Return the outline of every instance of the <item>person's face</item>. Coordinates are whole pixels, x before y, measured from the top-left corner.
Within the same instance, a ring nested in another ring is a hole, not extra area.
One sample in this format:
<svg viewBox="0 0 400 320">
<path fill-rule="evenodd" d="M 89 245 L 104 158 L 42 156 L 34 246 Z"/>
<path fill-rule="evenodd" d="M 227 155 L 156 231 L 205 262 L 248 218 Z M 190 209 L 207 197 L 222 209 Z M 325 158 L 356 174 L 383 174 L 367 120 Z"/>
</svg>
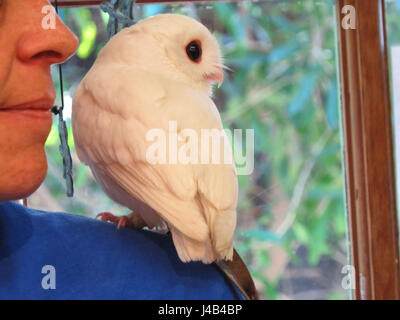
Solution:
<svg viewBox="0 0 400 320">
<path fill-rule="evenodd" d="M 78 40 L 62 22 L 57 16 L 55 29 L 43 29 L 42 22 L 48 13 L 43 7 L 49 5 L 48 0 L 0 0 L 0 201 L 21 199 L 31 194 L 40 186 L 46 175 L 47 165 L 44 144 L 51 128 L 52 118 L 50 110 L 52 106 L 56 95 L 50 72 L 50 64 L 59 63 L 65 60 L 74 53 L 78 45 Z M 49 20 L 45 20 L 45 27 Z"/>
</svg>

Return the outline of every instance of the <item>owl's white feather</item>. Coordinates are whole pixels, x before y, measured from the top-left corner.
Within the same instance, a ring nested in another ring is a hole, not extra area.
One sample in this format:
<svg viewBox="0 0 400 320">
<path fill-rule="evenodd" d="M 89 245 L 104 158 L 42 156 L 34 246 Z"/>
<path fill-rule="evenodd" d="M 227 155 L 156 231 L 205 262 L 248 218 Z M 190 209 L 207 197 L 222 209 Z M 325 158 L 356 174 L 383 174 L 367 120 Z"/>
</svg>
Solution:
<svg viewBox="0 0 400 320">
<path fill-rule="evenodd" d="M 216 40 L 203 25 L 192 19 L 181 15 L 163 14 L 144 20 L 114 36 L 102 50 L 94 65 L 84 78 L 75 93 L 73 102 L 72 123 L 76 149 L 80 160 L 90 167 L 96 179 L 102 188 L 112 199 L 140 215 L 150 227 L 159 226 L 165 223 L 171 231 L 176 249 L 182 261 L 200 260 L 207 263 L 222 259 L 231 260 L 233 250 L 233 236 L 236 224 L 236 209 L 238 194 L 236 170 L 233 164 L 166 164 L 150 164 L 146 158 L 146 153 L 152 142 L 145 138 L 150 129 L 159 128 L 168 133 L 170 120 L 177 121 L 178 133 L 183 129 L 188 128 L 195 130 L 199 136 L 202 129 L 223 129 L 219 113 L 211 98 L 211 75 L 221 71 L 221 57 Z M 185 45 L 194 39 L 199 40 L 202 46 L 202 58 L 200 63 L 194 63 L 186 56 Z M 225 142 L 221 135 L 222 149 Z M 178 148 L 185 142 L 179 141 Z"/>
</svg>

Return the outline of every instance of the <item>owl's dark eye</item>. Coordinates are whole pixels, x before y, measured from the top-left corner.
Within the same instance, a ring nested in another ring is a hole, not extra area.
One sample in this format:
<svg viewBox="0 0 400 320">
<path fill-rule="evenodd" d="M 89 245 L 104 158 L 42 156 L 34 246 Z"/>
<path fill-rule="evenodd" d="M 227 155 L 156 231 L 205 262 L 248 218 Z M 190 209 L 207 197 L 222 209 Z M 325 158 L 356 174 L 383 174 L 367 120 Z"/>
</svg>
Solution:
<svg viewBox="0 0 400 320">
<path fill-rule="evenodd" d="M 194 62 L 198 62 L 201 60 L 202 52 L 201 45 L 199 41 L 195 40 L 196 41 L 191 41 L 186 47 L 186 51 L 188 58 Z"/>
</svg>

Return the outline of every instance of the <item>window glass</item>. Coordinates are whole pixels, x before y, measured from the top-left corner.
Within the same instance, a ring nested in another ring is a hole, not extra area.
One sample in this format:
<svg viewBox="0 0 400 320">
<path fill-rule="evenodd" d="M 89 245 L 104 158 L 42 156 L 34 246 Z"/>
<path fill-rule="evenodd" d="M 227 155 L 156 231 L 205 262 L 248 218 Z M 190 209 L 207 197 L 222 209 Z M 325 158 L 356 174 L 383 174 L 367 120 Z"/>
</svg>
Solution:
<svg viewBox="0 0 400 320">
<path fill-rule="evenodd" d="M 194 17 L 204 23 L 218 38 L 224 57 L 224 62 L 232 71 L 226 70 L 224 84 L 214 91 L 214 98 L 226 129 L 254 129 L 254 170 L 249 174 L 239 175 L 238 225 L 235 240 L 235 246 L 247 264 L 254 278 L 261 297 L 271 299 L 346 299 L 350 296 L 342 270 L 347 264 L 347 238 L 338 91 L 337 46 L 334 6 L 332 1 L 316 1 L 312 0 L 292 1 L 280 1 L 234 2 L 137 5 L 135 9 L 135 17 L 142 18 L 161 13 L 177 13 Z M 30 206 L 42 209 L 66 211 L 93 217 L 99 212 L 108 211 L 118 214 L 128 214 L 128 210 L 115 204 L 101 191 L 87 167 L 80 164 L 74 149 L 72 135 L 69 135 L 74 167 L 75 195 L 73 199 L 65 197 L 65 183 L 62 177 L 62 163 L 58 149 L 58 135 L 55 123 L 46 145 L 49 164 L 48 174 L 45 183 L 29 200 Z M 80 45 L 76 55 L 63 66 L 64 80 L 65 116 L 69 125 L 73 93 L 82 78 L 92 65 L 105 41 L 107 16 L 98 8 L 71 8 L 61 10 L 61 17 L 80 38 Z M 53 74 L 59 90 L 58 69 L 54 67 Z M 243 145 L 251 148 L 243 133 Z"/>
<path fill-rule="evenodd" d="M 399 208 L 400 190 L 400 134 L 400 0 L 386 0 L 386 17 L 387 41 L 389 60 L 389 69 L 391 84 L 391 91 L 393 115 L 394 141 L 395 145 L 394 150 L 396 172 L 397 200 L 397 208 Z"/>
</svg>

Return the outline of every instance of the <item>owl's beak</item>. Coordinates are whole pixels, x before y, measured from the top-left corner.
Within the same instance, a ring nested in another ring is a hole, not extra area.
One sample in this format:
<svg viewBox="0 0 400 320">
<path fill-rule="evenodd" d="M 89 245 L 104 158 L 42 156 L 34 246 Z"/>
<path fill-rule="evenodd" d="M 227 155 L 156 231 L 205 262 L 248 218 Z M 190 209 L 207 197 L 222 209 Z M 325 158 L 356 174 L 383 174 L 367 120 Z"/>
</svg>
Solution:
<svg viewBox="0 0 400 320">
<path fill-rule="evenodd" d="M 209 81 L 218 83 L 218 89 L 222 84 L 224 79 L 224 75 L 222 67 L 217 67 L 216 71 L 212 73 L 206 75 L 205 78 Z"/>
</svg>

